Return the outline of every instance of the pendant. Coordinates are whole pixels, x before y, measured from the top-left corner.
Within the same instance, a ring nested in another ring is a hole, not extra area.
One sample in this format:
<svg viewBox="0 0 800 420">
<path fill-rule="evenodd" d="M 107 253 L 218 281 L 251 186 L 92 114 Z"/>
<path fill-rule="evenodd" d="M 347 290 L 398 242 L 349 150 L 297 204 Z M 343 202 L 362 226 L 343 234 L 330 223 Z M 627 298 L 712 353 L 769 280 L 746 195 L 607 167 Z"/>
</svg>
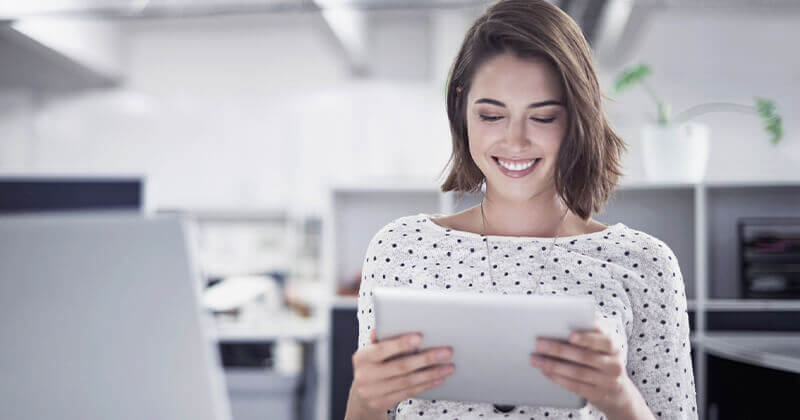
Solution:
<svg viewBox="0 0 800 420">
<path fill-rule="evenodd" d="M 511 411 L 516 407 L 513 405 L 500 405 L 494 404 L 494 407 L 498 410 L 504 413 L 506 413 Z"/>
</svg>

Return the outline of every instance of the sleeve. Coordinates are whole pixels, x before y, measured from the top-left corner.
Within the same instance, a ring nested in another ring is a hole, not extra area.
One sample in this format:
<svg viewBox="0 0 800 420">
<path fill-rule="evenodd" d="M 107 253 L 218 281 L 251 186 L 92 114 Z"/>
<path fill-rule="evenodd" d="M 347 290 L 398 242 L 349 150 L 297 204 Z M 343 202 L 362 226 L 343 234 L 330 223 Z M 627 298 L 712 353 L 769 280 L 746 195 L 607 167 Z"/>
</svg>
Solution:
<svg viewBox="0 0 800 420">
<path fill-rule="evenodd" d="M 370 241 L 365 252 L 357 301 L 358 339 L 358 349 L 364 348 L 371 343 L 371 335 L 375 325 L 373 301 L 373 290 L 378 284 L 379 276 L 383 275 L 388 267 L 386 265 L 386 260 L 388 252 L 385 246 L 389 224 L 377 232 Z M 387 419 L 395 420 L 396 407 L 387 410 Z"/>
<path fill-rule="evenodd" d="M 633 317 L 628 334 L 627 368 L 629 376 L 644 398 L 656 418 L 675 419 L 698 419 L 690 336 L 690 331 L 684 282 L 677 258 L 669 247 L 662 241 L 654 239 L 637 259 L 639 267 L 635 281 L 628 285 Z"/>
</svg>

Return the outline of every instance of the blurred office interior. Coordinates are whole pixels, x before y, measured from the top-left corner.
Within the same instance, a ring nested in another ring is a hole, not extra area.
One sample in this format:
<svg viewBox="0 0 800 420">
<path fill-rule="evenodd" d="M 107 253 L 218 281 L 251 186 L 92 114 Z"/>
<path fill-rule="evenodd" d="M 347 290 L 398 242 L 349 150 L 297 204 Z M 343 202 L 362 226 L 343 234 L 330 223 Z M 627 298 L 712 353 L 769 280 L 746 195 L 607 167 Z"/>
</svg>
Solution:
<svg viewBox="0 0 800 420">
<path fill-rule="evenodd" d="M 356 311 L 362 259 L 370 238 L 385 224 L 401 216 L 421 213 L 454 213 L 480 202 L 477 196 L 456 197 L 438 190 L 452 146 L 443 95 L 449 69 L 469 24 L 492 2 L 477 0 L 4 0 L 0 6 L 0 220 L 43 212 L 125 211 L 145 217 L 180 218 L 192 229 L 186 240 L 194 249 L 203 330 L 212 345 L 232 420 L 344 418 L 358 334 Z M 678 256 L 686 285 L 700 417 L 706 419 L 788 417 L 800 374 L 800 136 L 800 58 L 793 43 L 800 38 L 800 3 L 792 0 L 552 0 L 578 22 L 592 47 L 609 120 L 628 145 L 623 176 L 614 199 L 597 219 L 609 225 L 620 221 L 665 240 Z M 708 152 L 699 179 L 658 179 L 649 167 L 643 127 L 653 121 L 657 111 L 649 92 L 639 87 L 615 93 L 619 74 L 640 62 L 653 70 L 647 82 L 678 112 L 703 103 L 729 104 L 693 119 L 708 129 Z M 24 287 L 13 278 L 1 278 L 3 313 L 12 317 L 28 308 Z M 770 99 L 782 117 L 782 138 L 777 143 L 756 110 L 740 113 L 758 97 Z M 21 380 L 0 372 L 0 389 L 9 389 Z M 43 394 L 27 401 L 45 407 L 57 397 Z M 0 250 L 15 246 L 6 239 Z M 144 301 L 140 311 L 153 309 Z"/>
</svg>

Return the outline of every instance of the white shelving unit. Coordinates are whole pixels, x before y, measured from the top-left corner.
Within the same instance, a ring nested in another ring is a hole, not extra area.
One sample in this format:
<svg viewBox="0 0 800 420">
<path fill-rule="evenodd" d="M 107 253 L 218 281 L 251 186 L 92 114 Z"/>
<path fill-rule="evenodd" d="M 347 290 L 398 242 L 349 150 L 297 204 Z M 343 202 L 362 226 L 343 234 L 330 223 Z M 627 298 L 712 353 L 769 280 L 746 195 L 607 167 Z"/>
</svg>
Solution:
<svg viewBox="0 0 800 420">
<path fill-rule="evenodd" d="M 194 208 L 190 209 L 160 209 L 156 213 L 178 213 L 187 219 L 196 230 L 197 257 L 204 288 L 209 280 L 242 275 L 264 275 L 268 273 L 279 273 L 285 276 L 282 288 L 290 287 L 311 309 L 310 317 L 303 317 L 286 308 L 276 308 L 274 313 L 251 321 L 216 319 L 208 319 L 208 335 L 221 343 L 254 344 L 275 343 L 285 340 L 302 345 L 303 370 L 295 375 L 282 375 L 279 371 L 244 370 L 237 368 L 226 368 L 225 373 L 230 389 L 247 385 L 246 397 L 232 396 L 232 407 L 239 403 L 246 411 L 250 409 L 264 410 L 272 404 L 295 411 L 298 404 L 285 404 L 274 396 L 274 387 L 286 388 L 287 384 L 302 380 L 309 387 L 302 396 L 303 418 L 322 418 L 316 411 L 319 399 L 325 389 L 314 379 L 325 366 L 318 362 L 324 359 L 325 348 L 319 345 L 324 342 L 328 327 L 325 315 L 329 309 L 328 293 L 322 293 L 319 288 L 325 285 L 319 278 L 315 262 L 318 258 L 318 238 L 315 232 L 309 232 L 309 224 L 318 224 L 318 218 L 276 208 Z"/>
<path fill-rule="evenodd" d="M 706 374 L 705 353 L 726 357 L 734 347 L 744 354 L 754 351 L 769 354 L 769 348 L 750 350 L 743 347 L 766 343 L 773 334 L 750 331 L 747 339 L 727 341 L 732 335 L 708 331 L 708 313 L 743 311 L 800 311 L 800 299 L 784 300 L 763 300 L 739 299 L 739 274 L 736 267 L 737 255 L 735 218 L 739 217 L 764 216 L 785 217 L 800 216 L 800 181 L 754 181 L 749 182 L 658 183 L 636 182 L 621 183 L 604 212 L 593 217 L 608 225 L 621 221 L 630 227 L 644 231 L 662 240 L 672 248 L 679 260 L 686 287 L 689 310 L 694 313 L 694 330 L 692 336 L 700 415 L 704 417 Z M 333 186 L 330 191 L 327 214 L 323 218 L 323 280 L 330 295 L 328 315 L 333 308 L 357 308 L 357 296 L 338 296 L 335 291 L 359 277 L 362 259 L 368 242 L 381 227 L 398 217 L 422 212 L 452 214 L 479 203 L 479 196 L 466 194 L 457 203 L 454 193 L 441 193 L 434 182 L 398 182 L 367 182 Z M 327 369 L 329 360 L 320 361 L 323 370 L 320 383 L 326 386 L 320 393 L 319 419 L 327 418 L 330 404 L 327 400 L 331 382 Z M 776 356 L 780 361 L 794 356 L 783 354 Z M 325 338 L 329 339 L 330 325 L 328 317 Z M 792 337 L 800 334 L 786 333 L 781 337 Z"/>
</svg>

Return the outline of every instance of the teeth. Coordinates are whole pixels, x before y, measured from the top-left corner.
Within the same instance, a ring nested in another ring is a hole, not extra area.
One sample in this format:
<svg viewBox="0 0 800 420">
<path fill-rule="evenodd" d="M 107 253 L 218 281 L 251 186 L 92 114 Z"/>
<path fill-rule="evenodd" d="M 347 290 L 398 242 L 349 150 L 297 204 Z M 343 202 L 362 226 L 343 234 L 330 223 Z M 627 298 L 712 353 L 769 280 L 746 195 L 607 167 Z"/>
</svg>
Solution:
<svg viewBox="0 0 800 420">
<path fill-rule="evenodd" d="M 504 167 L 510 170 L 519 171 L 527 169 L 535 163 L 536 159 L 533 159 L 525 163 L 517 163 L 504 161 L 498 158 L 497 161 Z"/>
</svg>

